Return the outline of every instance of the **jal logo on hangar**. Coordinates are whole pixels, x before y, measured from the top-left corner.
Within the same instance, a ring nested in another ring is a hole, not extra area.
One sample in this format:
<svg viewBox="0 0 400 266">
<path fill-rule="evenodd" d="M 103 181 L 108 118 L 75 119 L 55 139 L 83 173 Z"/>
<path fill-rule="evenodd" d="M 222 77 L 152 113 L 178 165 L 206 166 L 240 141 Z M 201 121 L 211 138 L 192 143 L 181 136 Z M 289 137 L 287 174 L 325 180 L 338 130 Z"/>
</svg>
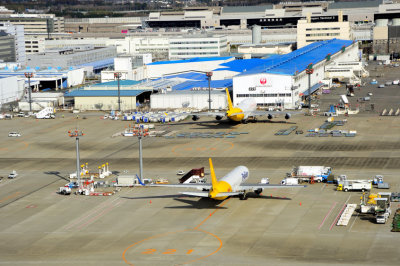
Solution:
<svg viewBox="0 0 400 266">
<path fill-rule="evenodd" d="M 265 85 L 267 83 L 267 79 L 265 77 L 261 77 L 259 81 L 261 85 Z"/>
</svg>

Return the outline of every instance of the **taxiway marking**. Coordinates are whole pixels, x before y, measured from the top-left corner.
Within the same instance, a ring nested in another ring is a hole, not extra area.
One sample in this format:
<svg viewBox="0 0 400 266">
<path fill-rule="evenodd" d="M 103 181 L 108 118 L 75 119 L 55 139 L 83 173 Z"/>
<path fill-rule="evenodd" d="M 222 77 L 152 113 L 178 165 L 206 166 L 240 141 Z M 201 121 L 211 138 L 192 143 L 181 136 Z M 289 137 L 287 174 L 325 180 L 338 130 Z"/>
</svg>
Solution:
<svg viewBox="0 0 400 266">
<path fill-rule="evenodd" d="M 170 235 L 171 234 L 175 234 L 184 232 L 189 231 L 198 231 L 212 236 L 217 239 L 219 243 L 219 247 L 214 251 L 211 253 L 195 259 L 185 262 L 182 263 L 182 265 L 189 264 L 206 258 L 218 252 L 219 252 L 223 245 L 223 243 L 221 239 L 216 235 L 210 232 L 198 228 L 202 225 L 210 218 L 222 207 L 231 199 L 229 198 L 223 202 L 212 212 L 200 223 L 194 228 L 192 229 L 180 230 L 182 231 L 169 232 L 161 234 L 156 235 L 139 241 L 129 246 L 123 251 L 122 256 L 123 259 L 126 264 L 130 265 L 134 265 L 134 264 L 128 261 L 126 257 L 126 254 L 129 249 L 133 247 L 146 241 L 152 240 L 158 238 Z M 185 254 L 191 254 L 193 251 L 193 249 L 191 249 Z M 155 252 L 157 250 L 154 250 L 154 251 L 150 253 L 145 253 L 147 254 L 151 254 Z M 161 254 L 171 254 L 165 252 Z"/>
<path fill-rule="evenodd" d="M 20 192 L 16 192 L 13 194 L 8 196 L 3 198 L 3 199 L 0 200 L 0 204 L 1 203 L 5 201 L 13 198 L 18 196 L 18 195 L 22 193 Z"/>
<path fill-rule="evenodd" d="M 334 202 L 330 209 L 319 226 L 318 228 L 320 231 L 320 229 L 323 225 L 328 216 L 330 215 L 334 207 L 336 206 L 337 202 Z"/>
<path fill-rule="evenodd" d="M 201 223 L 194 228 L 196 230 L 203 224 L 211 217 L 222 207 L 231 199 L 229 198 L 227 199 L 216 208 L 213 212 L 209 214 L 209 216 L 204 219 Z"/>
</svg>

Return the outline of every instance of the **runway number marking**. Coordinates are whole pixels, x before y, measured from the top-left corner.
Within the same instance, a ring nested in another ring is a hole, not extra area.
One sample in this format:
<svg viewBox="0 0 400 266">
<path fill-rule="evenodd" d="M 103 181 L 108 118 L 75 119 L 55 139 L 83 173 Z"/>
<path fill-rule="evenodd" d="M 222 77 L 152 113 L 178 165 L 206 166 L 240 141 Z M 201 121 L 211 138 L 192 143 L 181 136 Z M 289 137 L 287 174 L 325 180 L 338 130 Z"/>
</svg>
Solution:
<svg viewBox="0 0 400 266">
<path fill-rule="evenodd" d="M 142 254 L 152 254 L 157 251 L 155 250 L 157 249 L 146 249 L 146 251 L 143 251 Z"/>
<path fill-rule="evenodd" d="M 167 250 L 161 253 L 161 254 L 165 255 L 170 254 L 174 254 L 178 251 L 175 249 L 167 249 Z M 144 251 L 140 253 L 142 254 L 153 254 L 158 251 L 155 249 L 147 249 Z M 184 254 L 190 254 L 195 250 L 191 249 L 189 250 Z"/>
<path fill-rule="evenodd" d="M 174 249 L 166 249 L 168 250 L 162 253 L 163 254 L 173 254 L 178 250 Z"/>
</svg>

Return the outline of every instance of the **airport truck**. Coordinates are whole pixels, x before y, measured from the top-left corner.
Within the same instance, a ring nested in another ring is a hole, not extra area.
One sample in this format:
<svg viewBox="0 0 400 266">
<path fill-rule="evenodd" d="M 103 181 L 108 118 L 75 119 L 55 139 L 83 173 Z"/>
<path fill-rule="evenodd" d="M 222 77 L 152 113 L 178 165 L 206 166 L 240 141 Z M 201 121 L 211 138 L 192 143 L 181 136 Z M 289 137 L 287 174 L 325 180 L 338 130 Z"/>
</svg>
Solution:
<svg viewBox="0 0 400 266">
<path fill-rule="evenodd" d="M 327 181 L 332 172 L 332 168 L 331 167 L 321 166 L 299 166 L 293 168 L 291 176 L 301 178 L 309 177 L 313 177 L 316 182 L 318 182 Z"/>
<path fill-rule="evenodd" d="M 281 185 L 297 185 L 299 184 L 298 179 L 299 178 L 292 178 L 288 177 L 286 178 L 281 181 Z"/>
<path fill-rule="evenodd" d="M 338 184 L 337 189 L 339 191 L 352 191 L 359 190 L 363 191 L 370 190 L 372 189 L 372 185 L 371 182 L 367 181 L 343 181 L 342 183 Z"/>
<path fill-rule="evenodd" d="M 66 195 L 70 195 L 71 193 L 71 188 L 69 187 L 60 187 L 59 190 L 59 194 Z"/>
</svg>

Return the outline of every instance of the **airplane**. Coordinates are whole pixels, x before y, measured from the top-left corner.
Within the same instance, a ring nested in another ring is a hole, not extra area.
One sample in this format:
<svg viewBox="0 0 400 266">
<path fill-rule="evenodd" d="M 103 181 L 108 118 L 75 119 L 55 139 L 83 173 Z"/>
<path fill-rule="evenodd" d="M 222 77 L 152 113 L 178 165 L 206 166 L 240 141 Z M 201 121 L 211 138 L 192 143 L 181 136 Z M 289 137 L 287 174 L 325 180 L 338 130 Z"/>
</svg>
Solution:
<svg viewBox="0 0 400 266">
<path fill-rule="evenodd" d="M 252 191 L 258 195 L 260 195 L 264 189 L 298 187 L 307 187 L 302 185 L 286 185 L 264 184 L 247 184 L 243 183 L 249 178 L 249 171 L 247 167 L 243 166 L 237 166 L 231 171 L 219 180 L 216 177 L 211 157 L 209 159 L 211 178 L 211 183 L 181 184 L 152 184 L 148 186 L 158 187 L 191 188 L 195 188 L 203 191 L 199 192 L 180 192 L 180 194 L 205 198 L 210 198 L 216 200 L 223 200 L 231 196 L 239 196 L 240 200 L 246 200 L 248 191 Z M 137 177 L 142 185 L 141 180 Z"/>
<path fill-rule="evenodd" d="M 225 112 L 209 112 L 194 114 L 192 114 L 192 120 L 195 121 L 199 120 L 201 116 L 215 116 L 216 120 L 221 120 L 226 116 L 230 121 L 247 123 L 248 119 L 251 118 L 255 119 L 257 115 L 258 116 L 263 116 L 267 115 L 267 118 L 270 119 L 274 118 L 274 115 L 284 113 L 279 111 L 260 111 L 256 110 L 257 108 L 257 104 L 255 98 L 247 98 L 243 100 L 235 107 L 233 106 L 229 92 L 226 87 L 226 91 L 228 106 L 228 110 Z M 291 113 L 285 113 L 285 119 L 291 119 Z"/>
</svg>

